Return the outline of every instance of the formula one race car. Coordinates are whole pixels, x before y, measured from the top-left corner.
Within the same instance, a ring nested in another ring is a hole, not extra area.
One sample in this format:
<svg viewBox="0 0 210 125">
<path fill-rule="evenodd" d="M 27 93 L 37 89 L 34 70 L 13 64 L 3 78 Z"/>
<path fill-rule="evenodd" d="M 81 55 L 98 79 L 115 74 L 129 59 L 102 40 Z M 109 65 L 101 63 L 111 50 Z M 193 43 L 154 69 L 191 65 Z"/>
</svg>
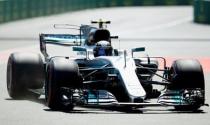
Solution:
<svg viewBox="0 0 210 125">
<path fill-rule="evenodd" d="M 95 27 L 91 25 L 83 25 L 79 26 L 71 25 L 53 25 L 57 28 L 66 27 L 73 29 L 77 29 L 80 33 L 76 34 L 40 34 L 40 48 L 42 55 L 33 53 L 14 53 L 10 55 L 7 67 L 7 89 L 11 98 L 16 99 L 23 99 L 31 97 L 38 98 L 41 94 L 45 94 L 46 103 L 49 108 L 53 110 L 72 110 L 75 105 L 103 107 L 103 106 L 112 107 L 121 107 L 142 108 L 148 106 L 173 106 L 177 110 L 183 110 L 194 111 L 205 105 L 205 92 L 204 75 L 201 64 L 197 60 L 189 59 L 181 59 L 174 61 L 171 67 L 166 67 L 166 60 L 162 57 L 143 57 L 135 58 L 134 53 L 145 51 L 145 47 L 133 48 L 129 54 L 127 50 L 114 49 L 112 46 L 112 39 L 117 39 L 117 36 L 111 36 L 109 30 L 105 29 L 105 25 L 110 23 L 110 21 L 100 21 L 92 21 L 93 25 L 98 23 L 99 27 Z M 77 54 L 77 58 L 57 56 L 49 56 L 46 46 L 50 44 L 71 47 L 73 51 Z M 153 85 L 160 85 L 164 87 L 164 90 L 155 89 Z M 163 62 L 163 67 L 161 70 L 159 63 Z M 154 80 L 154 77 L 159 77 L 159 80 Z M 156 102 L 149 100 L 156 99 Z"/>
</svg>

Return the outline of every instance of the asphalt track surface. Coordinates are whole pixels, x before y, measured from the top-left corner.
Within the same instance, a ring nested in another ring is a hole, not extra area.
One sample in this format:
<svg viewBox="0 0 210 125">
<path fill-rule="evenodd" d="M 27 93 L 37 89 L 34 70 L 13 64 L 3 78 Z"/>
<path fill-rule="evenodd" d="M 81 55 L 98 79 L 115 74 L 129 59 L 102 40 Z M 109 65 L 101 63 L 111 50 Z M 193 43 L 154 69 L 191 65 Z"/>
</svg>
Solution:
<svg viewBox="0 0 210 125">
<path fill-rule="evenodd" d="M 120 35 L 120 41 L 113 41 L 113 46 L 117 48 L 128 49 L 139 46 L 145 46 L 147 53 L 151 56 L 165 56 L 169 66 L 172 61 L 178 58 L 195 58 L 199 60 L 203 66 L 205 74 L 206 88 L 206 103 L 210 103 L 210 34 L 210 25 L 193 24 L 192 19 L 193 7 L 185 6 L 183 7 L 143 7 L 96 9 L 63 14 L 59 15 L 30 19 L 8 23 L 0 25 L 0 107 L 0 125 L 43 125 L 47 124 L 51 125 L 78 124 L 106 125 L 111 124 L 119 125 L 134 124 L 139 124 L 152 125 L 156 124 L 161 125 L 175 124 L 194 125 L 202 124 L 203 125 L 209 125 L 210 111 L 209 107 L 202 107 L 200 112 L 197 113 L 181 112 L 172 111 L 173 107 L 156 107 L 141 109 L 139 111 L 126 113 L 121 111 L 114 111 L 106 109 L 99 109 L 78 107 L 77 106 L 73 112 L 68 112 L 50 111 L 45 105 L 43 97 L 36 101 L 28 100 L 12 100 L 8 95 L 6 89 L 6 65 L 8 57 L 10 53 L 23 51 L 28 52 L 38 52 L 39 50 L 38 37 L 39 33 L 70 32 L 67 30 L 53 30 L 52 25 L 61 23 L 76 24 L 89 24 L 90 20 L 98 20 L 100 18 L 113 21 L 109 27 L 111 31 L 112 35 Z M 62 49 L 58 48 L 50 50 L 57 54 L 58 50 L 61 54 L 70 49 L 68 48 Z"/>
</svg>

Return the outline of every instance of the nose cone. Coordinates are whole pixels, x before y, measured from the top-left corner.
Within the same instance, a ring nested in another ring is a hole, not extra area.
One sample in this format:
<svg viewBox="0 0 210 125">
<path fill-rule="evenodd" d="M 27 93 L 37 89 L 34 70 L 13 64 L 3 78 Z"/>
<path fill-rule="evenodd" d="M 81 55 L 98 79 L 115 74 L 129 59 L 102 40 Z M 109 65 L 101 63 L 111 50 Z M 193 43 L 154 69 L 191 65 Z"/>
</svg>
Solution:
<svg viewBox="0 0 210 125">
<path fill-rule="evenodd" d="M 127 92 L 132 99 L 130 100 L 133 100 L 135 98 L 140 98 L 144 99 L 146 97 L 146 93 L 139 80 L 135 71 L 136 70 L 136 66 L 134 61 L 133 58 L 129 57 L 125 57 L 127 58 L 126 61 L 126 68 L 124 64 L 125 62 L 123 61 L 125 61 L 123 57 L 119 57 L 118 60 L 117 59 L 114 63 L 114 66 L 117 67 L 118 70 L 121 77 L 122 83 L 127 91 Z"/>
</svg>

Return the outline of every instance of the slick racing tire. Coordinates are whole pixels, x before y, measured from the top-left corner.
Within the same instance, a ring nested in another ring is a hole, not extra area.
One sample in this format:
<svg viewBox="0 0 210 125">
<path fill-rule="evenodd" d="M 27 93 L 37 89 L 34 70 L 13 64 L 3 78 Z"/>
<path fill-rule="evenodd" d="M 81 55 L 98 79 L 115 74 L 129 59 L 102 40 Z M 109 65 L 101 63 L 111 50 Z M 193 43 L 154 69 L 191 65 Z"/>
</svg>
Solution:
<svg viewBox="0 0 210 125">
<path fill-rule="evenodd" d="M 40 55 L 39 54 L 31 53 L 12 53 L 9 58 L 8 60 L 7 69 L 7 88 L 9 96 L 14 99 L 20 99 L 37 98 L 41 95 L 40 94 L 34 93 L 29 91 L 29 89 L 39 89 L 43 87 L 43 83 L 45 78 L 44 73 L 44 66 L 43 61 Z"/>
<path fill-rule="evenodd" d="M 45 96 L 47 104 L 48 107 L 52 110 L 69 110 L 67 111 L 73 110 L 74 105 L 71 99 L 72 99 L 72 96 L 71 89 L 80 88 L 81 88 L 81 78 L 79 73 L 79 69 L 77 63 L 64 58 L 59 58 L 55 57 L 57 58 L 52 58 L 49 63 L 47 70 L 47 81 L 45 89 Z M 68 99 L 64 101 L 62 96 L 66 96 Z M 64 89 L 67 88 L 67 90 Z"/>
<path fill-rule="evenodd" d="M 173 62 L 170 72 L 171 72 L 171 78 L 170 78 L 172 83 L 168 88 L 168 89 L 173 90 L 177 90 L 194 89 L 199 89 L 204 91 L 205 90 L 205 86 L 204 75 L 203 70 L 201 64 L 196 60 L 195 60 L 187 59 L 189 60 L 181 59 Z M 183 106 L 175 106 L 175 109 L 178 110 L 182 110 L 195 111 L 199 109 L 200 108 L 200 104 L 204 104 L 204 100 L 198 101 L 199 104 Z M 204 95 L 203 95 L 204 97 L 206 96 Z"/>
<path fill-rule="evenodd" d="M 173 62 L 170 72 L 171 75 L 170 79 L 172 83 L 169 87 L 169 89 L 177 90 L 182 89 L 189 89 L 189 88 L 193 89 L 195 88 L 199 88 L 204 90 L 205 86 L 204 85 L 204 75 L 203 70 L 201 65 L 197 60 L 193 60 L 189 59 L 188 60 L 184 59 L 180 59 Z"/>
</svg>

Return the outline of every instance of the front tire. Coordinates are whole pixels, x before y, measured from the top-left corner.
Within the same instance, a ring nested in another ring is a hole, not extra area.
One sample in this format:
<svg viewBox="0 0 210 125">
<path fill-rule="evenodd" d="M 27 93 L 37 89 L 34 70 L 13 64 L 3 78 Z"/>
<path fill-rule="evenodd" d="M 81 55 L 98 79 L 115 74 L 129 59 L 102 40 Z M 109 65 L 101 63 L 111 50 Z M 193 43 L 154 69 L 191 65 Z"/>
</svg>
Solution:
<svg viewBox="0 0 210 125">
<path fill-rule="evenodd" d="M 47 104 L 48 107 L 52 110 L 73 110 L 74 106 L 74 105 L 71 99 L 72 97 L 72 93 L 70 93 L 70 90 L 73 89 L 81 87 L 81 81 L 80 77 L 79 70 L 77 63 L 64 58 L 52 58 L 50 62 L 47 71 L 47 81 L 45 89 L 45 96 Z M 62 99 L 62 96 L 64 96 L 65 95 L 68 99 L 65 103 Z"/>
<path fill-rule="evenodd" d="M 171 72 L 171 76 L 170 78 L 172 82 L 172 83 L 169 87 L 169 89 L 174 89 L 172 90 L 181 89 L 192 89 L 199 88 L 204 90 L 205 88 L 204 74 L 203 71 L 201 64 L 196 60 L 192 60 L 190 59 L 188 60 L 182 59 L 178 60 L 176 60 L 172 65 L 170 72 Z"/>
<path fill-rule="evenodd" d="M 205 83 L 203 70 L 201 65 L 197 60 L 193 60 L 189 59 L 188 60 L 180 59 L 181 60 L 176 60 L 172 65 L 170 72 L 171 72 L 171 77 L 170 77 L 172 84 L 167 88 L 170 90 L 188 90 L 186 89 L 193 90 L 199 90 L 197 91 L 201 92 L 201 98 L 200 96 L 194 100 L 195 102 L 195 104 L 183 106 L 175 106 L 175 109 L 178 110 L 196 111 L 197 110 L 204 104 L 205 98 L 204 100 L 205 94 Z M 202 92 L 203 90 L 203 94 Z"/>
</svg>

